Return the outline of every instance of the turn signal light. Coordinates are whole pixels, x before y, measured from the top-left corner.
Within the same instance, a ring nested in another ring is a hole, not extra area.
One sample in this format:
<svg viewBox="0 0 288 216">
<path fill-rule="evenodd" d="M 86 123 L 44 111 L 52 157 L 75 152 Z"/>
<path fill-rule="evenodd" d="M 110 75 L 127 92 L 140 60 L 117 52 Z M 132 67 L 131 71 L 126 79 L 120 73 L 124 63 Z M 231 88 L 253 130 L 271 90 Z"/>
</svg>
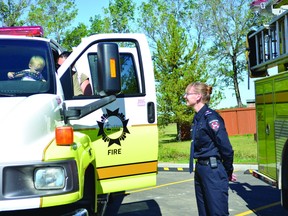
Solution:
<svg viewBox="0 0 288 216">
<path fill-rule="evenodd" d="M 64 145 L 64 146 L 68 145 L 72 145 L 74 142 L 74 138 L 73 134 L 74 131 L 72 127 L 68 126 L 64 126 L 60 127 L 57 127 L 55 130 L 55 134 L 56 144 L 59 145 Z"/>
</svg>

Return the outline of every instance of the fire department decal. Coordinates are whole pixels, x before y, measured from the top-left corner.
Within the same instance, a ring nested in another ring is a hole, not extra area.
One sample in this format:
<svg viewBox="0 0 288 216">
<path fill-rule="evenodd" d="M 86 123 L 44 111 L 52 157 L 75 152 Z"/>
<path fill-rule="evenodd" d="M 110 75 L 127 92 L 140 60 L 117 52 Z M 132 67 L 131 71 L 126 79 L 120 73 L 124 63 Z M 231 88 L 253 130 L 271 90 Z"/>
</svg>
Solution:
<svg viewBox="0 0 288 216">
<path fill-rule="evenodd" d="M 112 111 L 106 108 L 107 114 L 103 114 L 102 118 L 101 116 L 101 122 L 97 121 L 99 128 L 98 136 L 102 136 L 102 138 L 104 142 L 108 142 L 108 146 L 109 148 L 112 144 L 116 144 L 120 146 L 121 146 L 121 141 L 125 140 L 127 132 L 128 133 L 130 133 L 128 129 L 127 130 L 127 126 L 129 119 L 125 119 L 125 115 L 123 113 L 119 113 L 119 109 Z"/>
<path fill-rule="evenodd" d="M 213 120 L 209 122 L 209 126 L 215 131 L 219 131 L 218 130 L 220 126 L 219 121 L 217 120 Z"/>
</svg>

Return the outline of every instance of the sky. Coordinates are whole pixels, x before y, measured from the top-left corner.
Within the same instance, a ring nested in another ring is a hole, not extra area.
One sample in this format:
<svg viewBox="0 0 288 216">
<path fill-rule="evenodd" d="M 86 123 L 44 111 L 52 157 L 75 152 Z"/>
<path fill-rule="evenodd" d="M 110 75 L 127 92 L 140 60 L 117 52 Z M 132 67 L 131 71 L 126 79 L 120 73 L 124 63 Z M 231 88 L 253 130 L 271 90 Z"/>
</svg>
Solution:
<svg viewBox="0 0 288 216">
<path fill-rule="evenodd" d="M 78 10 L 78 16 L 77 16 L 75 25 L 76 27 L 78 23 L 82 22 L 87 25 L 91 24 L 89 22 L 90 17 L 93 17 L 98 14 L 103 15 L 103 7 L 107 8 L 109 3 L 109 0 L 75 0 Z M 240 86 L 240 93 L 242 101 L 242 102 L 245 106 L 247 104 L 247 100 L 255 100 L 254 80 L 250 78 L 250 87 L 248 90 L 248 79 L 246 75 L 244 82 L 240 83 L 239 88 Z M 224 99 L 220 102 L 221 103 L 214 108 L 218 109 L 236 107 L 237 103 L 235 95 L 235 91 L 230 87 L 225 90 L 225 99 Z M 134 0 L 134 2 L 141 2 L 144 0 Z"/>
<path fill-rule="evenodd" d="M 254 79 L 250 79 L 248 85 L 248 75 L 246 75 L 246 77 L 244 81 L 239 85 L 240 91 L 241 100 L 243 105 L 247 105 L 247 101 L 255 100 L 255 98 Z M 225 99 L 222 100 L 216 107 L 217 109 L 228 108 L 234 107 L 237 106 L 237 102 L 234 89 L 232 86 L 225 90 Z"/>
<path fill-rule="evenodd" d="M 85 23 L 86 24 L 90 24 L 89 21 L 90 17 L 93 17 L 98 14 L 102 14 L 103 8 L 104 7 L 108 7 L 109 1 L 110 0 L 75 0 L 75 2 L 77 6 L 78 11 L 78 15 L 76 19 L 77 21 L 78 22 L 74 24 L 76 25 L 81 22 Z"/>
</svg>

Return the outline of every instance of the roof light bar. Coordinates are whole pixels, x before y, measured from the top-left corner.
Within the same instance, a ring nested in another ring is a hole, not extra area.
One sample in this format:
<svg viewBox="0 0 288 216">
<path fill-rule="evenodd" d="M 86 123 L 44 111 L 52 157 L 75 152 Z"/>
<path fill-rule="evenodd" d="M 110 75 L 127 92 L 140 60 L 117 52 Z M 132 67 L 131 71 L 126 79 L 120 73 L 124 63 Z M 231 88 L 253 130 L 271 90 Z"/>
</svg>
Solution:
<svg viewBox="0 0 288 216">
<path fill-rule="evenodd" d="M 40 26 L 21 26 L 17 27 L 1 27 L 0 30 L 0 35 L 6 35 L 23 36 L 30 36 L 39 37 L 43 37 L 44 32 L 42 27 Z"/>
</svg>

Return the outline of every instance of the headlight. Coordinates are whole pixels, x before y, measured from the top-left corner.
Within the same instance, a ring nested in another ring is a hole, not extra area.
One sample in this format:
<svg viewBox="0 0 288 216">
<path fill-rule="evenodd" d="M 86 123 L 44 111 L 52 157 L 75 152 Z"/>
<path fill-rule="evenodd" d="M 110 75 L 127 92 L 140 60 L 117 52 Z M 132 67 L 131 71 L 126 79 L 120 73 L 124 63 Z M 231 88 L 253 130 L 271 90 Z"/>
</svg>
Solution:
<svg viewBox="0 0 288 216">
<path fill-rule="evenodd" d="M 44 189 L 62 189 L 65 187 L 65 183 L 66 179 L 64 169 L 61 167 L 46 167 L 42 168 L 39 168 L 35 169 L 34 176 L 34 180 L 35 188 L 39 190 Z"/>
</svg>

